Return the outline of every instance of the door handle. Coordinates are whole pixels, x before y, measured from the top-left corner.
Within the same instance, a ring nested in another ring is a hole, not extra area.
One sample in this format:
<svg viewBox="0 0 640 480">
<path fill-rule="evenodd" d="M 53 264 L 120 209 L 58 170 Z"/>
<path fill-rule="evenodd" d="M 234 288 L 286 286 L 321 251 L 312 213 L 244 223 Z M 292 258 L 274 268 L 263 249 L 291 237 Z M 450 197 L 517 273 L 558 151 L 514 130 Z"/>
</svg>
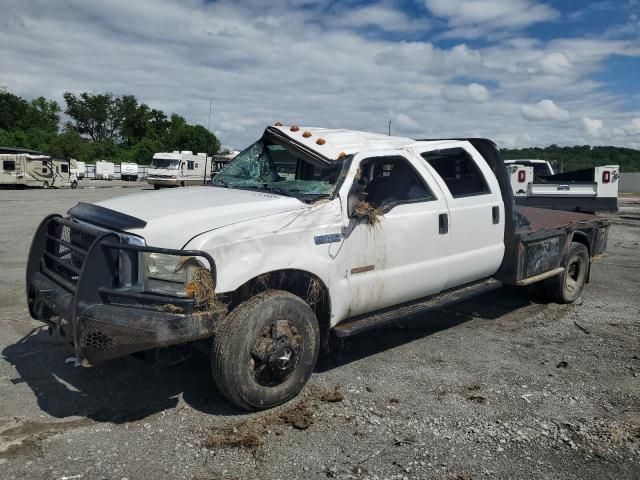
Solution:
<svg viewBox="0 0 640 480">
<path fill-rule="evenodd" d="M 440 234 L 444 234 L 448 233 L 448 214 L 444 213 L 443 213 L 439 215 L 439 232 Z"/>
<path fill-rule="evenodd" d="M 500 211 L 499 206 L 496 206 L 492 207 L 492 216 L 493 224 L 498 224 L 500 220 Z"/>
</svg>

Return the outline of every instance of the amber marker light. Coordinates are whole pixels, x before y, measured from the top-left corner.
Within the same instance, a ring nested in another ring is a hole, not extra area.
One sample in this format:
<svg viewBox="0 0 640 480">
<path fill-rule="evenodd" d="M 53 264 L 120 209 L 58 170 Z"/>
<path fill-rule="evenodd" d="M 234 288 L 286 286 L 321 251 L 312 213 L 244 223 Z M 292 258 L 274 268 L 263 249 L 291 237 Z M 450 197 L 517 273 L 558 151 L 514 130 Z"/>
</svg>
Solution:
<svg viewBox="0 0 640 480">
<path fill-rule="evenodd" d="M 316 144 L 319 145 L 324 145 L 326 142 L 327 141 L 323 138 L 319 138 L 316 140 Z"/>
<path fill-rule="evenodd" d="M 306 131 L 301 135 L 305 138 L 308 138 L 312 136 L 311 132 L 307 131 Z"/>
<path fill-rule="evenodd" d="M 300 129 L 299 128 L 298 126 L 291 126 L 290 129 L 290 131 L 295 132 L 296 132 Z"/>
</svg>

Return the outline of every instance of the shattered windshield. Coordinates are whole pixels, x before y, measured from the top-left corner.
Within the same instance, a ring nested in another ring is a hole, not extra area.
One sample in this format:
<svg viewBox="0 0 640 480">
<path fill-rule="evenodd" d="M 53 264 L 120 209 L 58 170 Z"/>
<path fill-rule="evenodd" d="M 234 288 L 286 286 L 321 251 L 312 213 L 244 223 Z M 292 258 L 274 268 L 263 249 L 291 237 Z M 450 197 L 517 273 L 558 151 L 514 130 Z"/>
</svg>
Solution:
<svg viewBox="0 0 640 480">
<path fill-rule="evenodd" d="M 168 159 L 154 158 L 152 161 L 152 165 L 154 168 L 171 169 L 177 169 L 180 161 L 175 159 Z"/>
<path fill-rule="evenodd" d="M 296 197 L 304 201 L 331 195 L 334 191 L 341 171 L 343 167 L 343 162 L 337 162 L 329 167 L 317 164 L 311 159 L 302 157 L 297 153 L 281 145 L 262 139 L 252 145 L 237 156 L 227 165 L 217 173 L 213 181 L 214 185 L 233 188 L 243 188 L 265 190 L 288 196 Z"/>
</svg>

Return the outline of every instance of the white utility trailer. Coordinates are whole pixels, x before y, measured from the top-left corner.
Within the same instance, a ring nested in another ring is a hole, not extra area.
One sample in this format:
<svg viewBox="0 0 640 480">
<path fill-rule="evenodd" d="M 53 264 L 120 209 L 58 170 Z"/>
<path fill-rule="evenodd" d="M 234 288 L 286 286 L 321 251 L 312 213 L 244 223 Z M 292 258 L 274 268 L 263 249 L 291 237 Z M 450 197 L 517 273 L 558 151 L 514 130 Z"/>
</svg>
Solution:
<svg viewBox="0 0 640 480">
<path fill-rule="evenodd" d="M 95 180 L 113 180 L 115 176 L 115 168 L 113 162 L 103 161 L 95 161 Z"/>
</svg>

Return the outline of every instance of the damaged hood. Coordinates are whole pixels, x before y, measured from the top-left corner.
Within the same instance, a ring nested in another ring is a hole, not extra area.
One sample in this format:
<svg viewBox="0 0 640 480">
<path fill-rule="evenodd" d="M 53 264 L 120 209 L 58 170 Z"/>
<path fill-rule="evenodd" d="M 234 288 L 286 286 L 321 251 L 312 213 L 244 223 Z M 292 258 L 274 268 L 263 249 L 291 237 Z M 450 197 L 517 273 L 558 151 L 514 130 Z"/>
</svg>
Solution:
<svg viewBox="0 0 640 480">
<path fill-rule="evenodd" d="M 97 202 L 96 206 L 132 217 L 131 228 L 123 228 L 128 232 L 142 236 L 148 245 L 166 248 L 180 249 L 192 238 L 202 233 L 232 224 L 304 208 L 305 204 L 297 199 L 264 192 L 215 187 L 204 187 L 177 188 L 129 195 Z M 83 218 L 91 223 L 92 218 Z"/>
</svg>

